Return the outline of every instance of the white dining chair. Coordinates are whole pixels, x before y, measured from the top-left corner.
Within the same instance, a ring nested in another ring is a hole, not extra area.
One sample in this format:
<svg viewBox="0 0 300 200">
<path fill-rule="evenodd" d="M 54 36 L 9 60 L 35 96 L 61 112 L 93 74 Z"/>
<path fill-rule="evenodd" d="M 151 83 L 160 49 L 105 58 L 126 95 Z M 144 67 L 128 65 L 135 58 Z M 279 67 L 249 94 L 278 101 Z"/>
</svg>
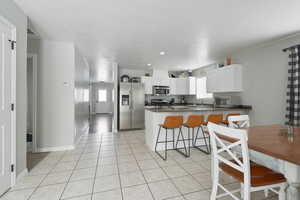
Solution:
<svg viewBox="0 0 300 200">
<path fill-rule="evenodd" d="M 234 116 L 229 116 L 228 119 L 229 127 L 234 128 L 246 128 L 250 126 L 250 122 L 249 117 L 248 115 L 238 115 Z"/>
<path fill-rule="evenodd" d="M 249 157 L 248 142 L 247 144 L 248 139 L 247 130 L 230 128 L 222 126 L 209 122 L 208 124 L 208 128 L 211 139 L 212 150 L 213 184 L 210 200 L 215 200 L 225 196 L 229 196 L 236 200 L 240 199 L 237 193 L 240 192 L 244 200 L 251 200 L 251 192 L 262 191 L 267 189 L 272 191 L 279 195 L 279 200 L 285 200 L 285 189 L 287 184 L 284 176 L 270 169 L 250 161 Z M 220 171 L 222 171 L 234 178 L 241 183 L 242 187 L 231 191 L 221 184 L 219 179 Z M 236 147 L 240 147 L 242 152 L 241 157 L 237 157 L 231 150 Z M 226 143 L 222 140 L 230 141 L 230 143 Z M 222 193 L 218 193 L 218 189 L 221 189 Z M 229 155 L 227 157 L 223 154 Z"/>
</svg>

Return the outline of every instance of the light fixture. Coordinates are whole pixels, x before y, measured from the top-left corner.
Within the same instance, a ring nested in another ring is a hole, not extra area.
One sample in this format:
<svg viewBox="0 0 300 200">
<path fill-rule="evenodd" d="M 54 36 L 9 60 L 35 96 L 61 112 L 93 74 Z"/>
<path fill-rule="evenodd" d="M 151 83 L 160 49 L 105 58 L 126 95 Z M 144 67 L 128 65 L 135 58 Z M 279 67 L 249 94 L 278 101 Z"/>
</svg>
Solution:
<svg viewBox="0 0 300 200">
<path fill-rule="evenodd" d="M 148 62 L 147 66 L 151 66 L 153 64 L 149 63 Z"/>
<path fill-rule="evenodd" d="M 160 55 L 165 55 L 166 54 L 163 50 L 162 52 L 161 50 Z"/>
</svg>

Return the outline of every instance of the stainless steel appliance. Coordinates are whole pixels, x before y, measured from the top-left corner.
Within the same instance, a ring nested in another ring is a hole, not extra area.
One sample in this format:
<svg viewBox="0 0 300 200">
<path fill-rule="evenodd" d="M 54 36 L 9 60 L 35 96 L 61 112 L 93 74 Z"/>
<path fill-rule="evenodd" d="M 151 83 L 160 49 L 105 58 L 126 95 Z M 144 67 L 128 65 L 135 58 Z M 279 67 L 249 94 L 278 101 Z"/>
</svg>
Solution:
<svg viewBox="0 0 300 200">
<path fill-rule="evenodd" d="M 170 94 L 170 87 L 168 86 L 153 86 L 153 95 L 160 96 L 165 96 Z"/>
<path fill-rule="evenodd" d="M 119 129 L 121 130 L 132 129 L 143 129 L 145 126 L 144 117 L 144 99 L 145 97 L 144 92 L 144 88 L 142 83 L 120 83 L 119 102 Z"/>
</svg>

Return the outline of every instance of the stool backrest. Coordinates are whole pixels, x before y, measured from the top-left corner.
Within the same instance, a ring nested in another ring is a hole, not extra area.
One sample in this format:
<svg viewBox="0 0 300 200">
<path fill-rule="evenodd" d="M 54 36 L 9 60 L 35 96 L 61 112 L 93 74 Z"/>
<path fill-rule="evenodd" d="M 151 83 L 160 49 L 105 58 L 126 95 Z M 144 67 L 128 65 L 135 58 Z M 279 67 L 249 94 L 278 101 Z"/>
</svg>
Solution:
<svg viewBox="0 0 300 200">
<path fill-rule="evenodd" d="M 212 114 L 208 115 L 207 121 L 210 122 L 217 124 L 221 124 L 223 121 L 223 114 Z"/>
<path fill-rule="evenodd" d="M 229 127 L 234 128 L 246 128 L 250 126 L 250 122 L 249 117 L 248 115 L 240 115 L 238 116 L 229 116 L 228 121 L 229 123 Z"/>
<path fill-rule="evenodd" d="M 250 200 L 250 165 L 248 145 L 247 143 L 248 139 L 247 130 L 230 128 L 219 125 L 209 122 L 208 124 L 208 128 L 211 138 L 213 161 L 213 175 L 214 181 L 219 181 L 219 164 L 223 163 L 228 166 L 237 170 L 243 174 L 244 182 L 244 195 L 245 199 Z M 234 150 L 236 147 L 241 148 L 241 158 L 239 158 L 234 154 Z M 232 142 L 224 142 L 224 138 L 230 138 Z M 224 187 L 219 182 L 219 187 Z M 229 194 L 234 195 L 227 191 L 225 192 Z"/>
<path fill-rule="evenodd" d="M 165 119 L 164 124 L 163 124 L 165 128 L 180 128 L 182 126 L 183 122 L 183 116 L 167 116 Z"/>
<path fill-rule="evenodd" d="M 193 127 L 199 126 L 203 124 L 204 122 L 204 116 L 202 115 L 189 115 L 188 119 L 186 123 L 187 124 Z"/>
</svg>

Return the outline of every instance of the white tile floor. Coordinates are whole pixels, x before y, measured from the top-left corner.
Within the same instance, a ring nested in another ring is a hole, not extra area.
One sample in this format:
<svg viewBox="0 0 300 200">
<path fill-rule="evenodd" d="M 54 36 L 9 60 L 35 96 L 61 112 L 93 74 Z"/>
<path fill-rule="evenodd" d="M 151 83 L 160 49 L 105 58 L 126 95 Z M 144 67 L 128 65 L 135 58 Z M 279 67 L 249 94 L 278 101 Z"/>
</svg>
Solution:
<svg viewBox="0 0 300 200">
<path fill-rule="evenodd" d="M 204 154 L 196 150 L 192 150 L 190 158 L 186 158 L 174 151 L 169 151 L 168 156 L 168 160 L 164 161 L 154 153 L 148 150 L 144 142 L 144 135 L 143 131 L 132 131 L 115 134 L 111 133 L 83 135 L 75 150 L 69 151 L 38 154 L 31 155 L 29 166 L 34 166 L 28 175 L 18 182 L 14 188 L 0 199 L 7 200 L 58 200 L 62 199 L 75 200 L 208 200 L 210 195 L 211 182 L 210 173 L 210 156 Z M 239 187 L 239 184 L 226 175 L 222 175 L 222 182 L 229 188 Z M 262 192 L 253 194 L 252 199 L 258 200 L 265 199 L 274 200 L 278 198 L 272 194 L 269 198 L 265 198 Z M 223 200 L 228 199 L 232 198 L 223 198 Z"/>
</svg>

